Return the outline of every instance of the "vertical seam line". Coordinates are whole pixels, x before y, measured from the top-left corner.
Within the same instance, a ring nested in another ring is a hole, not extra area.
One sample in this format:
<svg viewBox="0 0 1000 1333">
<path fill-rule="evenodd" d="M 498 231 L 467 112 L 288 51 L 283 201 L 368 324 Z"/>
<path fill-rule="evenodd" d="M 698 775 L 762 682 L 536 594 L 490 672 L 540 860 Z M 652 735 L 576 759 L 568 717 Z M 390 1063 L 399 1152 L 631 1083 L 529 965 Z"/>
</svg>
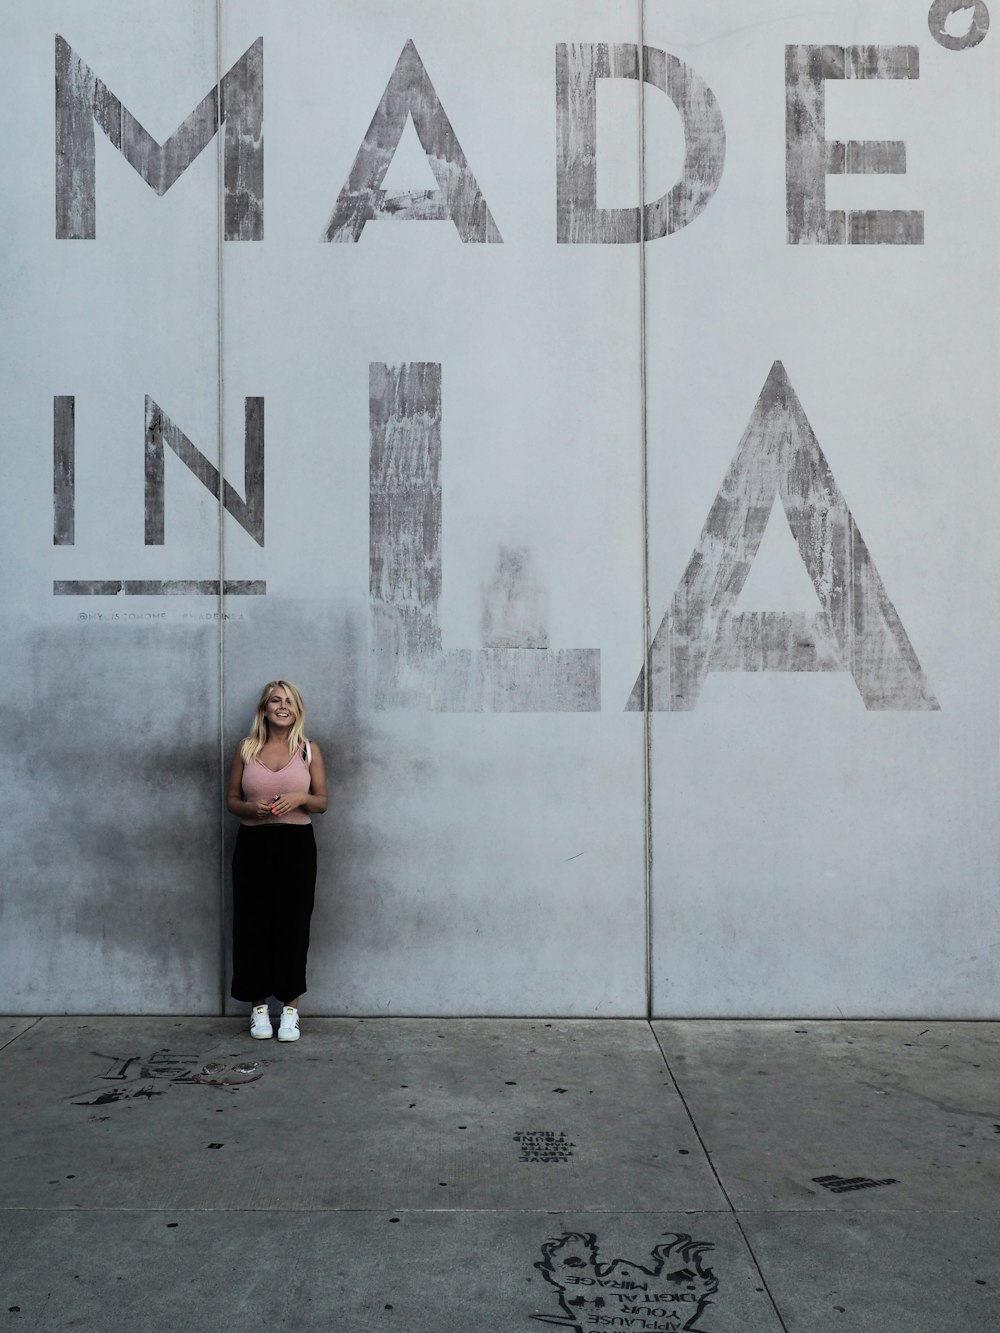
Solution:
<svg viewBox="0 0 1000 1333">
<path fill-rule="evenodd" d="M 639 342 L 642 527 L 642 623 L 643 645 L 643 733 L 645 980 L 646 1017 L 650 1021 L 653 1015 L 652 824 L 651 722 L 650 715 L 649 530 L 647 390 L 646 362 L 647 358 L 645 169 L 645 0 L 639 0 L 639 194 Z"/>
<path fill-rule="evenodd" d="M 217 177 L 217 269 L 216 282 L 217 316 L 217 423 L 219 474 L 218 519 L 218 565 L 219 569 L 218 614 L 218 761 L 220 782 L 225 780 L 225 577 L 224 504 L 225 482 L 223 339 L 223 272 L 225 197 L 225 127 L 222 112 L 222 0 L 216 0 L 216 31 Z M 226 826 L 224 801 L 220 801 L 218 878 L 219 898 L 219 960 L 220 978 L 219 1013 L 224 1015 L 226 1003 L 225 840 Z"/>
</svg>

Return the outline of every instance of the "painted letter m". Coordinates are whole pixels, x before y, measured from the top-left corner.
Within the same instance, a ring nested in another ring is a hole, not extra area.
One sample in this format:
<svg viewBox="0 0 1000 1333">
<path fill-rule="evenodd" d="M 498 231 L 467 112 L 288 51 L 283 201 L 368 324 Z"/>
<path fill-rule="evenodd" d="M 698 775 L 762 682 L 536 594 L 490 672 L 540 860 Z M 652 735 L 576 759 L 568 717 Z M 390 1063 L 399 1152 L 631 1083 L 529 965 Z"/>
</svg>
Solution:
<svg viewBox="0 0 1000 1333">
<path fill-rule="evenodd" d="M 161 146 L 60 35 L 55 37 L 56 147 L 56 239 L 92 239 L 96 236 L 95 122 L 152 189 L 161 197 L 204 149 L 224 122 L 224 234 L 226 240 L 263 240 L 263 38 L 258 38 Z"/>
</svg>

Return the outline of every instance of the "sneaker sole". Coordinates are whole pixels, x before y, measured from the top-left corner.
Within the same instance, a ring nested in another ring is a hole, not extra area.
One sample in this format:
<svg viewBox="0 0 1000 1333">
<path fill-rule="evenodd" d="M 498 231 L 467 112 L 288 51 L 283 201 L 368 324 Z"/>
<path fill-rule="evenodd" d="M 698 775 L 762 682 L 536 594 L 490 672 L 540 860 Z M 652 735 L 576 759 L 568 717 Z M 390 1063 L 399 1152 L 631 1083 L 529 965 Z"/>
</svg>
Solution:
<svg viewBox="0 0 1000 1333">
<path fill-rule="evenodd" d="M 278 1040 L 284 1042 L 290 1042 L 297 1041 L 301 1035 L 297 1030 L 294 1034 L 286 1035 L 278 1034 Z"/>
<path fill-rule="evenodd" d="M 274 1036 L 273 1032 L 263 1032 L 259 1033 L 251 1031 L 250 1035 L 256 1039 L 268 1039 Z"/>
</svg>

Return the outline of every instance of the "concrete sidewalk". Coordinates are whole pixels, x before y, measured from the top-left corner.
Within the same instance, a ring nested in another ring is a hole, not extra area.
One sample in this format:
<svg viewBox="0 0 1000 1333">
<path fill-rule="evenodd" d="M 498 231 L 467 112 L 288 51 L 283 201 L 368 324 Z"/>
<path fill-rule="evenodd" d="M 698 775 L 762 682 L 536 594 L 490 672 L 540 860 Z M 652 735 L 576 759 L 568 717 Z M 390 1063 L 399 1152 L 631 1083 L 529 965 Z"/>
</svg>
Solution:
<svg viewBox="0 0 1000 1333">
<path fill-rule="evenodd" d="M 211 1018 L 0 1018 L 0 1108 L 5 1131 L 1 1193 L 0 1330 L 328 1330 L 332 1333 L 531 1333 L 531 1329 L 828 1333 L 995 1333 L 1000 1326 L 1000 1024 L 317 1019 L 305 1014 L 298 1044 L 252 1041 L 242 1020 Z"/>
</svg>

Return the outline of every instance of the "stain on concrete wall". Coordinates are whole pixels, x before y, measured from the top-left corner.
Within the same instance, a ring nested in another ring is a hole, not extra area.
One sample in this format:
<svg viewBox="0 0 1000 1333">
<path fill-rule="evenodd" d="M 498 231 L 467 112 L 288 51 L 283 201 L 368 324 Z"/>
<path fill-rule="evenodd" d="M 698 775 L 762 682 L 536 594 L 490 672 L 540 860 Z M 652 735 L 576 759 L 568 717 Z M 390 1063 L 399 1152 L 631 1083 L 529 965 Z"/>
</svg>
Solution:
<svg viewBox="0 0 1000 1333">
<path fill-rule="evenodd" d="M 402 220 L 452 220 L 463 242 L 502 243 L 502 237 L 412 39 L 406 43 L 356 157 L 324 235 L 324 241 L 358 242 L 367 223 L 378 218 L 396 218 Z M 438 186 L 438 190 L 388 193 L 380 188 L 398 146 L 408 118 L 412 121 Z"/>
<path fill-rule="evenodd" d="M 560 243 L 623 243 L 665 237 L 689 225 L 702 213 L 719 187 L 725 162 L 726 140 L 723 117 L 713 92 L 697 72 L 670 53 L 644 45 L 641 71 L 639 46 L 632 44 L 559 44 L 556 53 L 557 173 L 557 238 Z M 667 94 L 682 116 L 685 140 L 685 159 L 681 178 L 669 192 L 640 208 L 597 208 L 597 81 L 611 78 L 641 80 Z"/>
<path fill-rule="evenodd" d="M 218 633 L 212 626 L 159 626 L 72 623 L 28 630 L 4 654 L 10 678 L 31 682 L 31 694 L 7 692 L 0 702 L 0 723 L 9 742 L 5 763 L 23 836 L 11 839 L 6 853 L 0 966 L 11 1002 L 24 1011 L 126 1012 L 211 1011 L 219 1004 L 218 956 L 221 924 L 218 702 Z"/>
<path fill-rule="evenodd" d="M 549 594 L 536 576 L 532 554 L 529 548 L 521 547 L 515 548 L 499 547 L 495 569 L 482 591 L 481 641 L 484 648 L 520 648 L 547 649 L 549 645 Z"/>
<path fill-rule="evenodd" d="M 828 210 L 826 206 L 826 176 L 838 174 L 906 174 L 906 144 L 901 141 L 831 141 L 826 138 L 826 84 L 827 80 L 872 79 L 914 80 L 919 78 L 919 49 L 913 46 L 823 46 L 791 45 L 786 48 L 786 181 L 787 240 L 792 244 L 924 244 L 924 214 L 917 210 Z"/>
<path fill-rule="evenodd" d="M 372 604 L 372 702 L 376 708 L 424 708 L 446 712 L 597 711 L 600 707 L 600 652 L 593 649 L 555 650 L 522 645 L 443 651 L 440 621 L 442 520 L 441 479 L 442 453 L 442 373 L 438 363 L 412 363 L 396 366 L 373 362 L 370 371 L 370 589 Z"/>
<path fill-rule="evenodd" d="M 916 655 L 784 369 L 777 361 L 769 374 L 743 438 L 650 650 L 650 708 L 680 712 L 695 708 L 708 671 L 850 671 L 868 710 L 933 710 L 939 708 Z M 822 608 L 818 613 L 733 612 L 758 549 L 777 494 Z M 640 711 L 646 704 L 645 668 L 634 686 L 627 709 Z"/>
<path fill-rule="evenodd" d="M 62 36 L 55 36 L 56 154 L 56 238 L 61 239 L 92 239 L 96 237 L 95 123 L 152 189 L 161 197 L 209 144 L 223 121 L 225 125 L 224 152 L 224 232 L 226 240 L 262 240 L 264 220 L 263 96 L 263 39 L 256 40 L 162 146 L 157 142 Z"/>
<path fill-rule="evenodd" d="M 232 486 L 148 395 L 145 401 L 145 545 L 160 545 L 164 544 L 164 504 L 165 444 L 218 500 L 221 486 L 223 506 L 260 547 L 264 545 L 264 399 L 247 397 L 245 404 L 244 481 L 245 498 L 239 496 Z"/>
</svg>

